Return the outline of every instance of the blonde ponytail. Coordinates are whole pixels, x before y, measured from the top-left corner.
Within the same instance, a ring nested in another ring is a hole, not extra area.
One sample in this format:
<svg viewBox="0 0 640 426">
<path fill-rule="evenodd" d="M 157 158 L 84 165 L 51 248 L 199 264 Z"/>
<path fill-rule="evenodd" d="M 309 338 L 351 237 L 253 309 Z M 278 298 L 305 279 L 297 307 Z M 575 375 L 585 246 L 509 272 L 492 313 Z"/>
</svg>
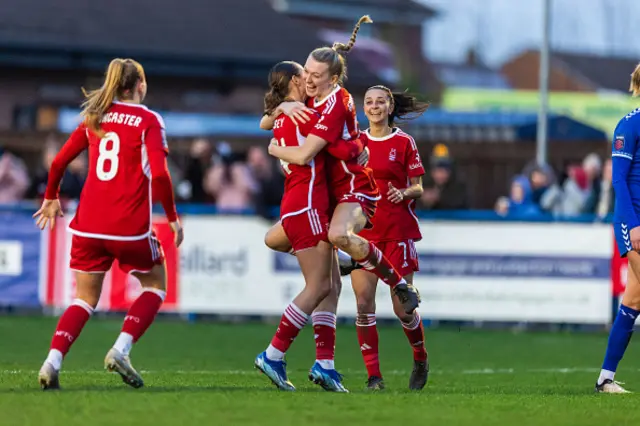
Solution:
<svg viewBox="0 0 640 426">
<path fill-rule="evenodd" d="M 81 116 L 84 117 L 84 122 L 88 128 L 98 136 L 103 137 L 105 132 L 100 128 L 100 121 L 103 116 L 116 98 L 122 82 L 125 68 L 125 59 L 117 58 L 111 61 L 106 72 L 104 82 L 101 88 L 89 91 L 82 88 L 85 99 L 82 105 L 82 109 Z"/>
<path fill-rule="evenodd" d="M 342 43 L 337 42 L 333 44 L 332 49 L 344 55 L 348 53 L 352 49 L 355 44 L 357 35 L 362 24 L 365 23 L 374 23 L 369 16 L 370 15 L 366 15 L 361 17 L 355 26 L 350 37 L 349 41 L 346 45 Z"/>
<path fill-rule="evenodd" d="M 633 97 L 637 97 L 640 96 L 640 64 L 638 64 L 635 69 L 631 75 L 631 80 L 629 90 L 632 94 Z"/>
</svg>

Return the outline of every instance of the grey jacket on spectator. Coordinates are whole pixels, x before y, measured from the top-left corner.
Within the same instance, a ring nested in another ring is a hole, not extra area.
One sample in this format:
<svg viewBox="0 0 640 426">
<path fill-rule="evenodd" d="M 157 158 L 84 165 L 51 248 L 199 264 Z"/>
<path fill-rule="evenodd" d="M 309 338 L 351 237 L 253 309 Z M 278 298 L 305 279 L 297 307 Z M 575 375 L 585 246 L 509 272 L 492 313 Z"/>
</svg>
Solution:
<svg viewBox="0 0 640 426">
<path fill-rule="evenodd" d="M 582 212 L 587 200 L 588 194 L 580 188 L 576 182 L 571 179 L 567 178 L 561 188 L 558 184 L 554 184 L 545 191 L 540 200 L 540 204 L 543 209 L 557 216 L 563 216 L 567 217 L 580 215 Z"/>
</svg>

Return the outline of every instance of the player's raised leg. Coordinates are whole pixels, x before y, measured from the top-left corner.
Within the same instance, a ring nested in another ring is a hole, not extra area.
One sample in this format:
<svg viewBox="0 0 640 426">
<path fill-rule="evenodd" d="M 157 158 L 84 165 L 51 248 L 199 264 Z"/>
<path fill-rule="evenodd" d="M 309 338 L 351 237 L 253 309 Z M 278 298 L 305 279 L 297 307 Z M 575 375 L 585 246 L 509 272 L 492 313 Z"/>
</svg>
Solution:
<svg viewBox="0 0 640 426">
<path fill-rule="evenodd" d="M 270 228 L 265 235 L 265 245 L 272 250 L 285 253 L 294 253 L 290 242 L 280 221 L 279 221 Z"/>
<path fill-rule="evenodd" d="M 351 273 L 351 280 L 356 299 L 357 308 L 356 329 L 360 348 L 368 375 L 367 386 L 368 390 L 381 390 L 385 387 L 380 368 L 379 357 L 378 336 L 378 332 L 376 324 L 376 310 L 375 299 L 378 277 L 369 271 L 363 270 L 358 270 Z"/>
<path fill-rule="evenodd" d="M 357 235 L 367 224 L 367 219 L 359 202 L 340 202 L 334 211 L 329 230 L 329 239 L 331 243 L 348 254 L 365 269 L 374 273 L 384 282 L 389 285 L 402 302 L 406 313 L 411 313 L 419 304 L 419 296 L 413 287 L 408 285 L 407 283 L 378 248 L 372 243 Z"/>
<path fill-rule="evenodd" d="M 316 346 L 316 360 L 309 373 L 309 379 L 320 386 L 327 391 L 340 392 L 348 392 L 342 383 L 342 376 L 335 368 L 335 353 L 337 310 L 339 298 L 341 292 L 342 286 L 337 260 L 335 254 L 332 263 L 332 282 L 331 291 L 327 297 L 322 300 L 311 316 L 314 330 L 314 338 Z"/>
<path fill-rule="evenodd" d="M 65 311 L 60 318 L 52 339 L 49 352 L 39 372 L 39 383 L 43 390 L 60 388 L 58 376 L 64 358 L 69 351 L 72 345 L 77 339 L 85 325 L 91 316 L 99 300 L 104 277 L 104 273 L 92 273 L 76 272 L 76 297 L 72 303 Z"/>
<path fill-rule="evenodd" d="M 414 363 L 408 387 L 412 390 L 419 390 L 423 389 L 427 382 L 429 369 L 428 356 L 425 346 L 424 327 L 420 314 L 417 310 L 410 314 L 406 313 L 400 300 L 395 294 L 392 294 L 392 299 L 394 312 L 400 321 L 404 332 L 412 349 Z M 413 284 L 413 272 L 404 277 L 407 282 Z"/>
<path fill-rule="evenodd" d="M 305 287 L 286 308 L 276 332 L 267 349 L 256 357 L 255 366 L 269 377 L 276 386 L 283 390 L 296 390 L 288 379 L 284 359 L 285 354 L 301 330 L 305 326 L 314 310 L 323 299 L 327 297 L 331 290 L 331 264 L 333 253 L 332 247 L 327 242 L 319 242 L 316 246 L 297 251 L 296 255 L 306 283 Z"/>
<path fill-rule="evenodd" d="M 629 392 L 613 380 L 619 363 L 622 359 L 632 336 L 635 322 L 640 312 L 640 254 L 634 251 L 629 251 L 627 255 L 629 262 L 629 266 L 627 284 L 619 310 L 610 332 L 605 356 L 600 374 L 595 387 L 596 392 L 611 393 L 625 393 Z"/>
</svg>

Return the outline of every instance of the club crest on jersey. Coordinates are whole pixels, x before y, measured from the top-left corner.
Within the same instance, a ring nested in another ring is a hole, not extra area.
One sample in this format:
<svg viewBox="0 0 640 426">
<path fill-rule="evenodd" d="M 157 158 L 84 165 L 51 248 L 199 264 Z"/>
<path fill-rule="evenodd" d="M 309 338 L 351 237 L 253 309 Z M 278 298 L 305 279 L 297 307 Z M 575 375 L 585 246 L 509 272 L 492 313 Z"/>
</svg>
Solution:
<svg viewBox="0 0 640 426">
<path fill-rule="evenodd" d="M 618 151 L 623 150 L 625 145 L 624 136 L 616 136 L 615 138 L 614 145 L 614 149 Z"/>
<path fill-rule="evenodd" d="M 389 161 L 395 161 L 396 159 L 397 152 L 395 148 L 392 148 L 389 153 Z"/>
</svg>

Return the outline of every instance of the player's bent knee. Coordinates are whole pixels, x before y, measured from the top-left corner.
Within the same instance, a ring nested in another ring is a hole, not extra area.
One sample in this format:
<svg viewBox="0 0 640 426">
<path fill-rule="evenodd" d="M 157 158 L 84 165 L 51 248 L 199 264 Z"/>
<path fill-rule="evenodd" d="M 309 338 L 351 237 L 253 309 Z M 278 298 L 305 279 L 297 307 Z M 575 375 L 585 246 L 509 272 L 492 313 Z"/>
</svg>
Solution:
<svg viewBox="0 0 640 426">
<path fill-rule="evenodd" d="M 360 300 L 360 298 L 357 302 L 357 311 L 358 315 L 362 314 L 373 313 L 375 312 L 375 299 L 369 300 Z"/>
<path fill-rule="evenodd" d="M 341 230 L 335 231 L 337 230 L 330 229 L 328 234 L 328 238 L 331 244 L 343 250 L 348 249 L 350 244 L 350 239 L 348 233 Z"/>
<path fill-rule="evenodd" d="M 408 323 L 412 321 L 413 319 L 413 313 L 409 314 L 405 312 L 403 307 L 399 301 L 397 303 L 394 299 L 393 307 L 394 313 L 399 320 L 403 322 Z"/>
<path fill-rule="evenodd" d="M 81 296 L 77 296 L 76 299 L 78 299 L 84 302 L 91 307 L 91 308 L 96 309 L 97 305 L 99 302 L 99 296 L 92 296 L 83 295 Z"/>
<path fill-rule="evenodd" d="M 401 322 L 405 323 L 409 323 L 414 319 L 413 314 L 407 314 L 402 310 L 400 310 L 396 308 L 394 308 L 394 312 L 397 317 Z"/>
<path fill-rule="evenodd" d="M 328 297 L 331 293 L 332 289 L 332 285 L 331 280 L 327 279 L 321 279 L 311 283 L 311 288 L 315 295 L 318 301 L 320 301 Z"/>
<path fill-rule="evenodd" d="M 273 232 L 269 231 L 265 234 L 264 242 L 267 247 L 272 250 L 277 251 L 284 251 L 281 243 Z"/>
</svg>

